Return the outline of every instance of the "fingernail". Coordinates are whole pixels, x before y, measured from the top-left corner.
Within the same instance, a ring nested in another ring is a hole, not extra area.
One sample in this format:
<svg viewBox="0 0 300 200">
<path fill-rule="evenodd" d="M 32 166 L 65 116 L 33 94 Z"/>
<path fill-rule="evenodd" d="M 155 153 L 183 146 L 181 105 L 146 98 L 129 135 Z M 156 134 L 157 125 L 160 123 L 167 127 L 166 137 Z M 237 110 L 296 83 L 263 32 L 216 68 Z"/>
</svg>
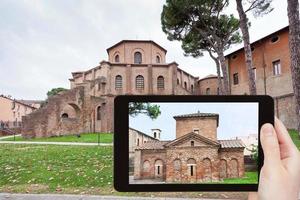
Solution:
<svg viewBox="0 0 300 200">
<path fill-rule="evenodd" d="M 265 124 L 262 126 L 262 130 L 261 131 L 264 136 L 272 136 L 273 134 L 273 126 L 270 124 Z"/>
</svg>

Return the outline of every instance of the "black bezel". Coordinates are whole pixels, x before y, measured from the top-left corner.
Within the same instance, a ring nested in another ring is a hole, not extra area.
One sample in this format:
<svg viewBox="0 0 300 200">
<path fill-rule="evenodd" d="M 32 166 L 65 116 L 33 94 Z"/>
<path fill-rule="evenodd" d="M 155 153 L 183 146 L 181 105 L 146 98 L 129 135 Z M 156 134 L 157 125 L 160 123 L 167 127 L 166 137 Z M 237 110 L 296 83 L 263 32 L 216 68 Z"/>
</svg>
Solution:
<svg viewBox="0 0 300 200">
<path fill-rule="evenodd" d="M 129 184 L 129 154 L 128 126 L 129 122 L 128 111 L 128 103 L 131 102 L 203 102 L 257 102 L 259 105 L 259 121 L 258 134 L 261 126 L 265 123 L 269 123 L 274 124 L 274 103 L 272 97 L 265 95 L 248 96 L 244 95 L 232 95 L 228 96 L 212 95 L 199 96 L 193 95 L 154 95 L 150 96 L 138 95 L 122 95 L 116 97 L 114 101 L 114 186 L 117 191 L 124 192 L 146 192 L 155 191 L 159 192 L 166 191 L 257 191 L 258 187 L 258 184 L 186 184 Z M 263 164 L 263 153 L 259 138 L 258 142 L 259 152 L 258 175 L 259 176 L 260 170 Z"/>
</svg>

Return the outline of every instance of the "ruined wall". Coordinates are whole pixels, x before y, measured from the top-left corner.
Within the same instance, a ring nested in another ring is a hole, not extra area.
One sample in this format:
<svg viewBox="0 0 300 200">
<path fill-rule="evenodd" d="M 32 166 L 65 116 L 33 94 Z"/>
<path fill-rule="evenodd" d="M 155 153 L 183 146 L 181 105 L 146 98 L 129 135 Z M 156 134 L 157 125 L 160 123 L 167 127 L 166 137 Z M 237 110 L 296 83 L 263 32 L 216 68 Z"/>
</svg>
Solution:
<svg viewBox="0 0 300 200">
<path fill-rule="evenodd" d="M 91 132 L 93 127 L 92 126 L 93 120 L 92 118 L 94 110 L 95 105 L 103 101 L 103 99 L 99 99 L 95 97 L 92 97 L 86 94 L 91 86 L 89 83 L 84 86 L 77 86 L 76 88 L 63 92 L 48 99 L 48 103 L 43 107 L 30 114 L 27 116 L 23 117 L 22 135 L 25 137 L 47 137 L 63 135 L 74 134 L 78 134 L 86 132 Z"/>
</svg>

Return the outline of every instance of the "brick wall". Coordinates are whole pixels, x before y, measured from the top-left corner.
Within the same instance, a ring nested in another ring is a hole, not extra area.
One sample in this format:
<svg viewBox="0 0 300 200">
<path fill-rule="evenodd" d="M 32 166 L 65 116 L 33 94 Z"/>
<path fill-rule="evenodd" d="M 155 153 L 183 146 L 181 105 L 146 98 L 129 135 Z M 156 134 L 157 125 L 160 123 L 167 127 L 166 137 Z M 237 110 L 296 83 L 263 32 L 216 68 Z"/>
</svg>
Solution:
<svg viewBox="0 0 300 200">
<path fill-rule="evenodd" d="M 215 117 L 203 117 L 199 118 L 194 117 L 196 118 L 181 118 L 176 120 L 176 138 L 180 137 L 188 133 L 193 132 L 194 129 L 199 129 L 199 134 L 210 139 L 215 140 L 217 139 L 217 118 Z"/>
</svg>

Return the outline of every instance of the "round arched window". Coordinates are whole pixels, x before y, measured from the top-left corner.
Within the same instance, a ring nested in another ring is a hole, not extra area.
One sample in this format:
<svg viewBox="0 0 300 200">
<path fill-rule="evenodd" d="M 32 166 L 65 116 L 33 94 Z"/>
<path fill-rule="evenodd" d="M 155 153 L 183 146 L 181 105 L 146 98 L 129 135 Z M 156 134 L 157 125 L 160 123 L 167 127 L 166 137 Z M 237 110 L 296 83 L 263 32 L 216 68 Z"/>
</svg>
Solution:
<svg viewBox="0 0 300 200">
<path fill-rule="evenodd" d="M 137 64 L 141 64 L 142 62 L 142 54 L 139 52 L 135 52 L 134 55 L 134 63 Z"/>
<path fill-rule="evenodd" d="M 156 58 L 156 63 L 160 63 L 161 61 L 160 56 L 157 55 Z"/>
<path fill-rule="evenodd" d="M 117 63 L 121 62 L 120 61 L 119 55 L 116 55 L 115 58 L 115 62 Z"/>
</svg>

